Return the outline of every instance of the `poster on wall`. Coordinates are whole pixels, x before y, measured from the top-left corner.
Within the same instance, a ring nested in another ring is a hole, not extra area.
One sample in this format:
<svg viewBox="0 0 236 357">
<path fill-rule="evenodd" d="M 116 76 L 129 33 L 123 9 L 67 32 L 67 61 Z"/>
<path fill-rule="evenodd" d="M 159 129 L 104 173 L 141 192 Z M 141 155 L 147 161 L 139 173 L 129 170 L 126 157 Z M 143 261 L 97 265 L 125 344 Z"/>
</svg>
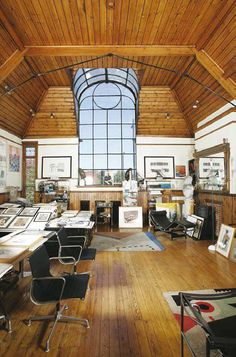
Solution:
<svg viewBox="0 0 236 357">
<path fill-rule="evenodd" d="M 17 147 L 9 145 L 9 171 L 12 172 L 20 172 L 20 149 Z"/>
<path fill-rule="evenodd" d="M 0 139 L 0 166 L 5 166 L 6 164 L 6 143 L 5 141 Z"/>
<path fill-rule="evenodd" d="M 6 141 L 0 139 L 0 191 L 4 191 L 4 190 L 6 186 Z"/>
<path fill-rule="evenodd" d="M 174 168 L 174 157 L 168 156 L 145 156 L 144 159 L 144 168 L 145 178 L 173 178 L 175 177 Z"/>
<path fill-rule="evenodd" d="M 0 191 L 3 191 L 5 189 L 6 185 L 6 167 L 2 166 L 0 166 Z"/>
</svg>

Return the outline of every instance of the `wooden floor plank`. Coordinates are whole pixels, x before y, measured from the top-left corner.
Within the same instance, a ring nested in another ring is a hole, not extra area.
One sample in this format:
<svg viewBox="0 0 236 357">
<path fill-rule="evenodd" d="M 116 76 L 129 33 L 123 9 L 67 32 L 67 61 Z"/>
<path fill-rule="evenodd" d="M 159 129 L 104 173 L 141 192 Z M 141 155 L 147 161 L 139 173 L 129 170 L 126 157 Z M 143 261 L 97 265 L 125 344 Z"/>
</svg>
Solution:
<svg viewBox="0 0 236 357">
<path fill-rule="evenodd" d="M 198 290 L 209 288 L 224 288 L 236 286 L 236 264 L 230 261 L 217 253 L 208 252 L 209 241 L 194 241 L 190 239 L 179 238 L 172 241 L 165 235 L 156 234 L 166 249 L 161 252 L 97 252 L 96 260 L 93 264 L 81 262 L 78 271 L 91 270 L 93 276 L 90 280 L 90 288 L 83 303 L 71 298 L 68 304 L 69 308 L 65 314 L 85 317 L 89 319 L 92 328 L 88 329 L 77 323 L 59 323 L 51 340 L 50 356 L 67 356 L 72 357 L 80 355 L 84 357 L 172 357 L 178 356 L 180 348 L 180 332 L 179 327 L 163 296 L 165 291 Z M 30 276 L 22 280 L 17 288 L 7 294 L 7 306 L 12 318 L 13 334 L 8 334 L 4 331 L 0 331 L 0 354 L 7 357 L 18 356 L 28 357 L 45 355 L 41 348 L 49 331 L 49 326 L 44 326 L 39 322 L 34 322 L 29 328 L 22 321 L 32 314 L 49 314 L 53 306 L 36 306 L 30 301 L 29 296 Z"/>
</svg>

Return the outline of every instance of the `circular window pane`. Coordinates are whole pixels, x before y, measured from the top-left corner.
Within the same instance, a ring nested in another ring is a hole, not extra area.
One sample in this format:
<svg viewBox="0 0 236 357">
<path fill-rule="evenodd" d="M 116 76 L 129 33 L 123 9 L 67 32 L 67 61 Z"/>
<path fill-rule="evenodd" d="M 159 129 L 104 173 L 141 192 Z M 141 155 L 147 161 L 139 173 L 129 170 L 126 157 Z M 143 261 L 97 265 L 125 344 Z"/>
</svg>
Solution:
<svg viewBox="0 0 236 357">
<path fill-rule="evenodd" d="M 121 99 L 121 94 L 120 90 L 118 86 L 112 83 L 101 83 L 95 88 L 94 93 L 94 101 L 98 107 L 102 108 L 103 109 L 111 109 L 115 107 L 120 103 Z"/>
</svg>

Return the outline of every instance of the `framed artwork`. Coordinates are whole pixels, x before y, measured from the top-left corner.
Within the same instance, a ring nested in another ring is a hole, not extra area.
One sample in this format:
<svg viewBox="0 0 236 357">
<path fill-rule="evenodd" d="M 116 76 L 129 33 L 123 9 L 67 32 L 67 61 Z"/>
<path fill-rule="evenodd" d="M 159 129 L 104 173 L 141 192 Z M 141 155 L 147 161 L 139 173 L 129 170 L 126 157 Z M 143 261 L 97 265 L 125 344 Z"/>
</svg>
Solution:
<svg viewBox="0 0 236 357">
<path fill-rule="evenodd" d="M 204 219 L 205 218 L 194 215 L 192 215 L 192 216 L 195 220 L 195 227 L 192 234 L 192 238 L 199 239 L 200 239 L 203 225 L 204 223 Z"/>
<path fill-rule="evenodd" d="M 9 215 L 14 215 L 14 216 L 19 214 L 22 210 L 22 208 L 12 207 L 8 208 L 7 208 L 4 213 L 4 214 Z"/>
<path fill-rule="evenodd" d="M 229 259 L 236 263 L 236 238 L 233 238 L 230 249 Z"/>
<path fill-rule="evenodd" d="M 157 178 L 173 178 L 175 177 L 174 166 L 174 157 L 170 156 L 145 156 L 144 159 L 144 174 L 146 179 Z"/>
<path fill-rule="evenodd" d="M 55 178 L 53 179 L 60 178 L 71 178 L 72 170 L 72 157 L 70 156 L 44 156 L 46 157 L 42 157 L 42 178 Z"/>
<path fill-rule="evenodd" d="M 36 216 L 34 220 L 36 222 L 47 222 L 49 219 L 51 215 L 51 213 L 49 212 L 39 212 Z"/>
<path fill-rule="evenodd" d="M 181 178 L 186 176 L 186 166 L 184 165 L 176 165 L 175 168 L 175 174 L 176 178 Z"/>
<path fill-rule="evenodd" d="M 234 237 L 235 229 L 232 227 L 222 224 L 221 225 L 221 226 L 218 238 L 216 245 L 216 251 L 220 253 L 226 257 L 228 257 L 230 252 L 232 242 Z"/>
<path fill-rule="evenodd" d="M 199 178 L 208 178 L 210 173 L 214 175 L 214 174 L 219 176 L 223 179 L 225 175 L 224 171 L 224 157 L 200 157 L 199 160 Z"/>
<path fill-rule="evenodd" d="M 188 214 L 187 218 L 186 218 L 188 222 L 195 224 L 197 223 L 197 216 L 189 215 Z M 194 232 L 195 228 L 188 228 L 187 231 L 187 235 L 191 237 L 193 237 Z"/>
<path fill-rule="evenodd" d="M 143 220 L 142 211 L 142 207 L 119 207 L 119 228 L 142 228 L 143 226 Z"/>
<path fill-rule="evenodd" d="M 9 146 L 9 171 L 12 172 L 20 172 L 20 148 L 10 145 Z"/>
<path fill-rule="evenodd" d="M 39 209 L 38 207 L 25 207 L 20 214 L 20 216 L 32 216 L 32 217 L 36 214 Z"/>
<path fill-rule="evenodd" d="M 21 216 L 17 216 L 14 220 L 10 225 L 9 227 L 11 228 L 20 229 L 20 228 L 22 229 L 27 228 L 27 227 L 31 221 L 32 221 L 33 217 Z"/>
<path fill-rule="evenodd" d="M 8 227 L 8 226 L 12 221 L 15 217 L 16 216 L 8 215 L 0 215 L 0 228 L 4 228 Z"/>
</svg>

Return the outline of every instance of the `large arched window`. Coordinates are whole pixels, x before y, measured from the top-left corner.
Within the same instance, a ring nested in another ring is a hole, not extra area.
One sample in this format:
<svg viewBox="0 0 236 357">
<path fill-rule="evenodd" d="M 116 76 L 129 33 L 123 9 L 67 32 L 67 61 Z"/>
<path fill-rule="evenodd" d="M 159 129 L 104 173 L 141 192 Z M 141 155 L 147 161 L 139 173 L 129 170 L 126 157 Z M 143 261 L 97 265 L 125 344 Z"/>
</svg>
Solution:
<svg viewBox="0 0 236 357">
<path fill-rule="evenodd" d="M 103 184 L 118 184 L 122 182 L 126 170 L 132 167 L 133 175 L 136 175 L 136 124 L 138 97 L 138 84 L 135 72 L 131 69 L 79 69 L 75 75 L 74 84 L 74 92 L 76 100 L 76 110 L 78 122 L 79 148 L 79 167 L 86 173 L 86 184 L 96 185 Z"/>
</svg>

